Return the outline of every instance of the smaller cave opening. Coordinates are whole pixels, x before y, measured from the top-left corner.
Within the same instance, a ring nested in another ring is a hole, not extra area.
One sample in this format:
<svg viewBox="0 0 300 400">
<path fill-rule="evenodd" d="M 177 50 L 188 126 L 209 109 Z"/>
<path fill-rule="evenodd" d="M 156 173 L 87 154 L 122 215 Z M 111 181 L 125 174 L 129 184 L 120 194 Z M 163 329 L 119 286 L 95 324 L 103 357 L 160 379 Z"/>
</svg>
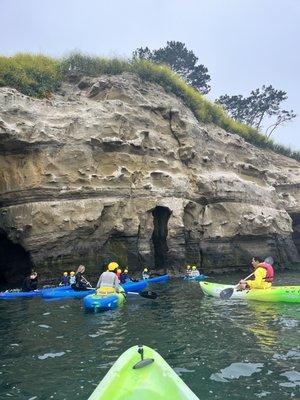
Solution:
<svg viewBox="0 0 300 400">
<path fill-rule="evenodd" d="M 29 274 L 34 267 L 29 254 L 20 244 L 16 244 L 11 241 L 7 236 L 5 232 L 0 231 L 0 286 L 5 287 L 20 285 L 25 276 Z"/>
<path fill-rule="evenodd" d="M 171 213 L 170 209 L 162 206 L 158 206 L 153 209 L 152 213 L 153 217 L 153 223 L 154 227 L 152 236 L 152 240 L 154 251 L 154 257 L 155 267 L 158 269 L 164 269 L 167 265 L 167 258 L 168 248 L 167 244 L 168 228 L 168 223 Z"/>
</svg>

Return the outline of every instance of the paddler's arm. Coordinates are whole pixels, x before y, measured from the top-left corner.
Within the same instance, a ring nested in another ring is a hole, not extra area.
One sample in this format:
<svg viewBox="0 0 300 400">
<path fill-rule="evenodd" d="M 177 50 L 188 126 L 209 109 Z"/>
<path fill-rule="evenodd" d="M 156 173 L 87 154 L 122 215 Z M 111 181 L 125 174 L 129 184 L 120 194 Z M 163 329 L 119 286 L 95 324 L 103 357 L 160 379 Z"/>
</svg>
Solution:
<svg viewBox="0 0 300 400">
<path fill-rule="evenodd" d="M 247 284 L 250 289 L 261 288 L 267 273 L 266 269 L 258 267 L 255 271 L 254 273 L 255 279 L 253 280 L 249 280 L 248 279 Z"/>
<path fill-rule="evenodd" d="M 114 286 L 116 291 L 119 292 L 123 292 L 124 290 L 120 283 L 120 281 L 118 277 L 116 276 L 115 275 Z"/>
<path fill-rule="evenodd" d="M 97 283 L 96 288 L 96 289 L 100 288 L 102 280 L 102 274 L 101 274 Z"/>
</svg>

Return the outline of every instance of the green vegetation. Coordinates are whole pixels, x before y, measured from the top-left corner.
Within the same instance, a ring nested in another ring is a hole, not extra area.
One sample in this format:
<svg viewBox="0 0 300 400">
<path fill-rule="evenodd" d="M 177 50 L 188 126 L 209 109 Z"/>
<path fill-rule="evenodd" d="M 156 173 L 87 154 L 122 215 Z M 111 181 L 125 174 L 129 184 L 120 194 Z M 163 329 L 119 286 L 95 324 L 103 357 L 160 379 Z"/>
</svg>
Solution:
<svg viewBox="0 0 300 400">
<path fill-rule="evenodd" d="M 202 64 L 198 64 L 198 58 L 191 49 L 189 51 L 184 43 L 176 41 L 168 41 L 165 47 L 160 48 L 156 50 L 151 51 L 148 47 L 136 49 L 133 53 L 133 58 L 148 60 L 158 64 L 166 64 L 175 72 L 183 78 L 184 78 L 185 82 L 199 90 L 202 94 L 206 94 L 210 91 L 210 87 L 208 83 L 211 79 L 207 68 Z"/>
<path fill-rule="evenodd" d="M 178 75 L 165 65 L 159 65 L 143 59 L 124 60 L 120 59 L 107 59 L 89 56 L 78 53 L 74 53 L 60 60 L 40 55 L 18 54 L 12 57 L 0 57 L 0 86 L 10 86 L 15 88 L 27 95 L 39 97 L 46 96 L 47 92 L 51 92 L 57 90 L 61 82 L 71 73 L 90 76 L 97 76 L 101 74 L 111 74 L 116 75 L 125 72 L 134 73 L 143 80 L 159 84 L 167 91 L 177 95 L 192 111 L 198 120 L 205 123 L 213 123 L 232 133 L 236 133 L 250 143 L 263 148 L 267 148 L 290 157 L 300 160 L 300 152 L 296 152 L 284 146 L 275 143 L 252 127 L 236 121 L 227 115 L 221 106 L 210 102 L 203 97 L 198 90 L 190 86 Z"/>
<path fill-rule="evenodd" d="M 59 69 L 60 62 L 52 58 L 41 55 L 24 54 L 20 53 L 12 57 L 0 57 L 0 86 L 9 86 L 15 88 L 26 95 L 38 97 L 44 97 L 49 92 L 56 91 L 59 87 L 61 82 L 60 67 Z"/>
<path fill-rule="evenodd" d="M 272 85 L 267 86 L 263 85 L 261 89 L 252 90 L 249 96 L 245 97 L 241 95 L 236 95 L 232 96 L 226 95 L 221 96 L 216 101 L 216 103 L 221 105 L 232 118 L 239 122 L 249 125 L 259 131 L 261 131 L 263 122 L 272 118 L 272 122 L 266 130 L 265 133 L 268 139 L 279 126 L 288 122 L 295 118 L 296 114 L 291 110 L 285 110 L 281 108 L 281 103 L 287 99 L 287 94 L 285 91 L 273 89 Z"/>
</svg>

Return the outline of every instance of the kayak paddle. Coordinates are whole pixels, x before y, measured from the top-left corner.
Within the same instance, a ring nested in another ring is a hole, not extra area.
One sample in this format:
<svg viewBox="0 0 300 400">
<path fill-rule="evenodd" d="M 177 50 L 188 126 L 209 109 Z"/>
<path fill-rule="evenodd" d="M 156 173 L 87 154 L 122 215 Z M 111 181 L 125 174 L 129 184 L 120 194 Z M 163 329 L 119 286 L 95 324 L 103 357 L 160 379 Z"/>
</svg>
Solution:
<svg viewBox="0 0 300 400">
<path fill-rule="evenodd" d="M 157 293 L 152 291 L 133 292 L 129 291 L 125 293 L 138 295 L 144 298 L 151 299 L 156 299 L 157 297 Z"/>
<path fill-rule="evenodd" d="M 118 292 L 126 295 L 127 293 L 129 294 L 138 295 L 145 298 L 152 299 L 156 299 L 158 296 L 156 292 L 150 291 L 135 292 L 129 291 L 125 291 L 127 292 Z M 113 292 L 106 295 L 111 295 L 116 294 Z M 96 290 L 98 289 L 96 288 L 90 288 Z"/>
<path fill-rule="evenodd" d="M 220 292 L 220 298 L 225 300 L 229 299 L 232 295 L 234 291 L 238 285 L 237 285 L 232 288 L 228 288 L 224 289 Z M 264 260 L 264 262 L 270 264 L 271 266 L 274 262 L 273 258 L 270 256 Z M 254 273 L 254 272 L 243 279 L 245 280 L 249 279 Z"/>
<path fill-rule="evenodd" d="M 228 288 L 224 289 L 220 292 L 220 298 L 224 300 L 225 300 L 229 299 L 232 295 L 235 289 L 237 288 L 238 284 L 232 288 Z M 254 273 L 254 272 L 243 279 L 245 280 L 249 279 Z"/>
</svg>

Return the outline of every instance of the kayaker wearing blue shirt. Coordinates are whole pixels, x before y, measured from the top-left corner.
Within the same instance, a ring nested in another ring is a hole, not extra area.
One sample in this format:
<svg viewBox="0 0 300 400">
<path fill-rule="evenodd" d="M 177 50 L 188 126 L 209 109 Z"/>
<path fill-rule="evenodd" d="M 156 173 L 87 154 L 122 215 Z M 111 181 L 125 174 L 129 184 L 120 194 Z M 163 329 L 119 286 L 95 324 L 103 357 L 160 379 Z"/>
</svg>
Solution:
<svg viewBox="0 0 300 400">
<path fill-rule="evenodd" d="M 68 272 L 64 272 L 60 282 L 59 285 L 60 286 L 65 286 L 69 285 L 69 281 Z"/>
<path fill-rule="evenodd" d="M 119 267 L 118 263 L 114 262 L 110 262 L 107 267 L 107 271 L 103 272 L 100 276 L 96 286 L 97 290 L 97 294 L 100 294 L 104 295 L 118 292 L 123 291 L 122 287 L 120 286 L 120 282 L 115 272 Z"/>
<path fill-rule="evenodd" d="M 30 275 L 24 279 L 22 286 L 22 292 L 29 292 L 35 290 L 37 290 L 38 279 L 37 278 L 37 272 L 33 271 L 32 271 Z"/>
<path fill-rule="evenodd" d="M 123 273 L 121 273 L 120 280 L 121 284 L 123 284 L 130 280 L 129 276 L 128 275 L 128 269 L 124 269 Z"/>
</svg>

